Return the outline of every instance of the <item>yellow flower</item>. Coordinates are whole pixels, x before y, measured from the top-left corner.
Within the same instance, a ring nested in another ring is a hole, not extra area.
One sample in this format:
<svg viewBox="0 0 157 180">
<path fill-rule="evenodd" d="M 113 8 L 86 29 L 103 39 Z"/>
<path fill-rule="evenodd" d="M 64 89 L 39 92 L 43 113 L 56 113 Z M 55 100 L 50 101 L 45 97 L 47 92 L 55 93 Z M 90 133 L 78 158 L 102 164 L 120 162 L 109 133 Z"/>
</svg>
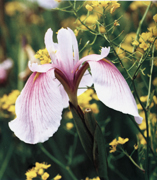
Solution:
<svg viewBox="0 0 157 180">
<path fill-rule="evenodd" d="M 137 108 L 140 110 L 142 110 L 143 109 L 141 105 L 142 104 L 137 104 Z"/>
<path fill-rule="evenodd" d="M 112 153 L 116 151 L 116 146 L 113 146 L 109 149 L 112 149 L 108 152 Z"/>
<path fill-rule="evenodd" d="M 37 171 L 42 168 L 43 169 L 48 169 L 51 165 L 50 164 L 48 165 L 44 163 L 42 163 L 36 162 L 35 165 L 35 170 L 37 170 Z"/>
<path fill-rule="evenodd" d="M 92 11 L 93 9 L 93 7 L 88 4 L 84 7 L 89 11 Z"/>
<path fill-rule="evenodd" d="M 90 108 L 92 109 L 92 112 L 96 114 L 100 112 L 99 111 L 98 107 L 96 103 L 92 103 L 94 104 L 90 104 L 89 107 Z"/>
<path fill-rule="evenodd" d="M 28 180 L 33 178 L 37 177 L 37 174 L 34 168 L 30 169 L 32 170 L 29 170 L 25 173 L 26 177 Z"/>
<path fill-rule="evenodd" d="M 149 96 L 141 96 L 140 98 L 141 102 L 146 102 L 148 97 Z"/>
<path fill-rule="evenodd" d="M 127 138 L 123 139 L 125 138 L 118 137 L 118 139 L 117 143 L 120 144 L 124 144 L 130 140 Z"/>
<path fill-rule="evenodd" d="M 153 19 L 157 24 L 157 15 L 156 13 L 153 17 Z"/>
<path fill-rule="evenodd" d="M 78 36 L 79 30 L 75 29 L 74 32 L 75 36 Z"/>
<path fill-rule="evenodd" d="M 116 20 L 114 22 L 114 26 L 120 26 L 119 22 Z"/>
<path fill-rule="evenodd" d="M 132 43 L 132 45 L 138 46 L 139 44 L 140 43 L 136 40 L 135 39 Z"/>
<path fill-rule="evenodd" d="M 50 175 L 46 172 L 41 176 L 42 180 L 47 180 L 49 176 Z"/>
<path fill-rule="evenodd" d="M 99 27 L 100 33 L 105 33 L 106 31 L 105 27 L 101 26 Z"/>
<path fill-rule="evenodd" d="M 155 26 L 153 26 L 147 29 L 154 35 L 152 36 L 155 36 L 156 38 L 157 34 L 157 27 Z"/>
<path fill-rule="evenodd" d="M 111 14 L 118 8 L 120 7 L 120 4 L 116 2 L 112 1 L 112 5 L 110 11 Z"/>
<path fill-rule="evenodd" d="M 149 48 L 150 44 L 148 43 L 143 42 L 138 46 L 145 51 Z"/>
<path fill-rule="evenodd" d="M 138 145 L 135 144 L 134 147 L 135 151 L 136 150 L 138 149 Z"/>
<path fill-rule="evenodd" d="M 66 118 L 71 119 L 73 118 L 73 116 L 71 112 L 72 111 L 69 111 L 65 114 Z"/>
<path fill-rule="evenodd" d="M 38 170 L 37 174 L 41 176 L 42 174 L 43 176 L 44 170 L 42 168 Z"/>
<path fill-rule="evenodd" d="M 58 175 L 53 178 L 53 180 L 59 180 L 63 177 L 62 176 L 58 174 Z"/>
<path fill-rule="evenodd" d="M 70 122 L 66 123 L 66 129 L 69 130 L 73 128 L 74 126 L 74 124 Z"/>
<path fill-rule="evenodd" d="M 116 149 L 117 145 L 122 144 L 124 144 L 130 140 L 127 138 L 123 139 L 125 138 L 118 137 L 118 141 L 116 138 L 111 142 L 108 144 L 113 147 L 110 147 L 111 151 L 110 149 L 110 153 L 112 153 L 116 151 Z"/>
<path fill-rule="evenodd" d="M 37 52 L 34 56 L 35 58 L 39 59 L 41 64 L 49 64 L 51 61 L 51 59 L 48 52 L 46 48 L 45 49 L 41 49 L 38 51 Z"/>
<path fill-rule="evenodd" d="M 112 146 L 117 146 L 118 142 L 117 144 L 117 139 L 116 138 L 111 142 L 108 144 Z"/>
</svg>

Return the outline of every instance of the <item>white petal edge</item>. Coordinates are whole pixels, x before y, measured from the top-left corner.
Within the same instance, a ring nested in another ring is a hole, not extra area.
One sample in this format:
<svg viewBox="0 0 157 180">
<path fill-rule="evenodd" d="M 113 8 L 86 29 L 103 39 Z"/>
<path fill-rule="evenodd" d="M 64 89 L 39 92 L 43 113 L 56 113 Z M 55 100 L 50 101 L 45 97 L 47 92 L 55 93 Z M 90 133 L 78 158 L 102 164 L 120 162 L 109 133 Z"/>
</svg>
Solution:
<svg viewBox="0 0 157 180">
<path fill-rule="evenodd" d="M 54 67 L 53 64 L 45 64 L 41 65 L 37 63 L 33 63 L 30 61 L 29 60 L 28 65 L 29 69 L 33 72 L 35 72 L 44 73 L 48 71 Z"/>
</svg>

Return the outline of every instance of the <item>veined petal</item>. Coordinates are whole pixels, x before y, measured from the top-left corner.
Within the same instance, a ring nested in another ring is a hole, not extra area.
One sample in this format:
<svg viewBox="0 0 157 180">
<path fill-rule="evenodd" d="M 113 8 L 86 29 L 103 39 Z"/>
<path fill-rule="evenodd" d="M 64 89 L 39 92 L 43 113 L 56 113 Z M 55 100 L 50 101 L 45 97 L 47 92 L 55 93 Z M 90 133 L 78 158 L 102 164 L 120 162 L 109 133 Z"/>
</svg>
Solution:
<svg viewBox="0 0 157 180">
<path fill-rule="evenodd" d="M 44 40 L 46 48 L 48 51 L 50 56 L 53 63 L 56 63 L 56 60 L 57 56 L 56 58 L 57 47 L 58 47 L 57 43 L 54 43 L 53 40 L 53 32 L 50 27 L 45 34 L 45 36 Z"/>
<path fill-rule="evenodd" d="M 79 86 L 80 89 L 78 89 L 77 94 L 78 97 L 80 95 L 87 90 L 86 87 L 89 86 L 89 87 L 93 84 L 93 80 L 92 77 L 88 71 L 87 69 L 85 73 L 84 74 L 84 75 L 81 80 Z M 83 88 L 85 89 L 82 89 Z"/>
<path fill-rule="evenodd" d="M 69 98 L 63 86 L 61 85 L 63 84 L 59 84 L 59 88 L 61 96 L 62 96 L 62 100 L 63 108 L 67 108 L 69 105 Z"/>
<path fill-rule="evenodd" d="M 95 54 L 88 55 L 79 60 L 74 67 L 73 71 L 75 72 L 78 68 L 79 66 L 80 68 L 80 65 L 86 61 L 97 61 L 101 60 L 106 57 L 109 53 L 110 51 L 110 47 L 106 48 L 107 47 L 101 49 L 101 55 Z"/>
<path fill-rule="evenodd" d="M 33 73 L 28 80 L 24 88 L 21 93 L 16 102 L 16 115 L 17 115 L 16 119 L 8 123 L 10 128 L 15 134 L 18 138 L 27 143 L 34 144 L 39 142 L 43 142 L 45 141 L 55 133 L 60 125 L 61 116 L 63 108 L 62 101 L 62 97 L 59 91 L 58 90 L 58 80 L 54 79 L 54 70 L 52 70 L 48 71 L 48 72 L 40 74 L 38 78 L 33 82 L 36 73 Z"/>
<path fill-rule="evenodd" d="M 142 117 L 139 116 L 136 103 L 134 98 L 127 83 L 124 78 L 116 67 L 110 62 L 106 60 L 104 61 L 102 60 L 97 62 L 93 61 L 88 61 L 88 62 L 90 66 L 93 79 L 95 88 L 96 91 L 99 99 L 107 106 L 111 108 L 124 113 L 127 114 L 133 115 L 135 118 L 136 122 L 140 124 L 142 121 Z"/>
<path fill-rule="evenodd" d="M 77 61 L 78 62 L 79 61 L 79 57 L 78 46 L 77 40 L 75 35 L 73 31 L 69 28 L 67 28 L 67 29 L 71 35 L 72 39 L 73 53 L 74 59 L 73 57 L 74 61 L 73 59 L 73 65 L 75 65 Z"/>
<path fill-rule="evenodd" d="M 48 71 L 54 67 L 54 65 L 52 64 L 45 64 L 41 65 L 37 63 L 31 63 L 31 61 L 29 61 L 28 64 L 29 68 L 32 72 L 36 72 L 43 73 Z"/>
<path fill-rule="evenodd" d="M 73 74 L 71 73 L 73 69 L 73 45 L 71 33 L 66 29 L 63 29 L 63 28 L 59 30 L 57 35 L 58 41 L 58 47 L 59 51 L 58 56 L 59 56 L 58 61 L 59 65 L 67 75 L 70 78 L 68 79 L 72 79 L 73 78 Z"/>
</svg>

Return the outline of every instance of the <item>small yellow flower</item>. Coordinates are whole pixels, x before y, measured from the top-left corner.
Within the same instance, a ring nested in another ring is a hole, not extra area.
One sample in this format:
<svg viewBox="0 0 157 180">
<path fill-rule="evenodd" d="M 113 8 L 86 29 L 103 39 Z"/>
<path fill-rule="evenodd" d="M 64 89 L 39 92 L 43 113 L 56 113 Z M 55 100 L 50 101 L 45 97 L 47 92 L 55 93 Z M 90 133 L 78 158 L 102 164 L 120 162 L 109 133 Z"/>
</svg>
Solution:
<svg viewBox="0 0 157 180">
<path fill-rule="evenodd" d="M 53 178 L 53 180 L 59 180 L 63 177 L 62 176 L 58 174 L 58 175 Z"/>
<path fill-rule="evenodd" d="M 153 17 L 153 19 L 157 24 L 157 15 L 156 13 Z"/>
<path fill-rule="evenodd" d="M 90 103 L 89 108 L 91 108 L 92 112 L 96 114 L 99 113 L 98 105 L 95 103 L 92 104 L 91 105 Z"/>
<path fill-rule="evenodd" d="M 75 36 L 78 36 L 79 30 L 75 29 L 74 32 Z"/>
<path fill-rule="evenodd" d="M 118 142 L 117 144 L 117 139 L 116 138 L 111 142 L 108 144 L 112 146 L 117 146 Z"/>
<path fill-rule="evenodd" d="M 135 144 L 134 147 L 135 151 L 136 150 L 138 149 L 138 145 Z"/>
<path fill-rule="evenodd" d="M 110 151 L 109 152 L 111 153 L 116 152 L 116 146 L 112 146 Z"/>
<path fill-rule="evenodd" d="M 92 11 L 93 9 L 93 7 L 88 4 L 84 7 L 89 11 Z"/>
<path fill-rule="evenodd" d="M 139 44 L 140 43 L 136 40 L 135 39 L 132 43 L 132 45 L 138 46 Z"/>
<path fill-rule="evenodd" d="M 46 172 L 41 176 L 42 180 L 47 180 L 49 176 L 50 175 Z"/>
<path fill-rule="evenodd" d="M 35 170 L 38 170 L 42 168 L 43 169 L 48 169 L 51 165 L 50 164 L 48 165 L 44 163 L 42 163 L 36 162 L 35 165 Z"/>
<path fill-rule="evenodd" d="M 149 96 L 141 96 L 140 98 L 141 102 L 146 102 L 148 97 Z"/>
<path fill-rule="evenodd" d="M 127 138 L 123 139 L 125 138 L 118 137 L 118 139 L 117 143 L 120 144 L 124 144 L 130 140 Z"/>
<path fill-rule="evenodd" d="M 44 170 L 41 168 L 40 168 L 37 173 L 37 174 L 41 176 L 42 174 L 43 176 Z"/>
<path fill-rule="evenodd" d="M 112 5 L 110 11 L 111 14 L 118 8 L 120 7 L 120 4 L 115 1 L 116 2 L 112 1 Z"/>
<path fill-rule="evenodd" d="M 34 168 L 30 169 L 32 170 L 29 170 L 25 173 L 26 177 L 28 180 L 33 178 L 37 177 L 37 174 Z"/>
<path fill-rule="evenodd" d="M 120 26 L 119 22 L 116 20 L 114 22 L 114 26 Z"/>
<path fill-rule="evenodd" d="M 150 44 L 148 43 L 143 42 L 138 46 L 145 51 L 150 47 Z"/>
<path fill-rule="evenodd" d="M 70 122 L 66 123 L 66 129 L 69 130 L 73 128 L 74 126 L 74 124 Z"/>
</svg>

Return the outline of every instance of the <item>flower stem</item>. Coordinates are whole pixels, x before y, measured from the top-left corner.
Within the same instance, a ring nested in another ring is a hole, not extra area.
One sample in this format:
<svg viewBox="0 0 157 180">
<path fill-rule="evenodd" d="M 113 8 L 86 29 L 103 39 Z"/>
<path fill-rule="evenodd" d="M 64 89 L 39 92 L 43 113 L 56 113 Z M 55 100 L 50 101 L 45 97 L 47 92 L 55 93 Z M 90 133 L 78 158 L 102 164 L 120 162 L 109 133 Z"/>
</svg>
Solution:
<svg viewBox="0 0 157 180">
<path fill-rule="evenodd" d="M 128 153 L 121 148 L 122 152 L 126 155 L 137 168 L 144 172 L 146 171 L 140 167 L 133 159 Z"/>
<path fill-rule="evenodd" d="M 47 151 L 42 144 L 39 144 L 40 148 L 50 159 L 61 167 L 66 170 L 73 180 L 77 180 L 77 179 L 71 170 L 70 167 L 65 165 L 58 160 Z"/>
</svg>

